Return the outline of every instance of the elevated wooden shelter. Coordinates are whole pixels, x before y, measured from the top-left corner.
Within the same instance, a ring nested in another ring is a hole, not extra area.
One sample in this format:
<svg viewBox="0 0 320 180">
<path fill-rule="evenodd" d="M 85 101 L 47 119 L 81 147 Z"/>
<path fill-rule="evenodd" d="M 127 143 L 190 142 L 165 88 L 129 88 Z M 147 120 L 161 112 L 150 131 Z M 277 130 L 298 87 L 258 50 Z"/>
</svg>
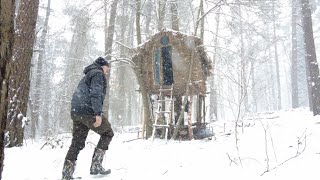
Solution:
<svg viewBox="0 0 320 180">
<path fill-rule="evenodd" d="M 210 75 L 211 65 L 201 39 L 197 37 L 184 34 L 176 31 L 163 30 L 151 37 L 150 40 L 136 48 L 136 52 L 132 59 L 136 66 L 135 71 L 138 78 L 139 84 L 145 98 L 144 103 L 145 111 L 148 111 L 150 102 L 149 100 L 149 96 L 155 94 L 159 94 L 161 88 L 169 88 L 173 85 L 172 96 L 176 98 L 186 97 L 196 95 L 204 97 L 206 93 L 206 81 L 209 75 Z M 171 92 L 169 93 L 163 92 L 163 96 L 169 96 Z M 170 122 L 171 126 L 177 122 Z M 178 111 L 176 107 L 174 111 Z M 150 115 L 152 118 L 152 114 L 150 111 Z M 178 110 L 181 106 L 181 103 L 178 108 Z"/>
<path fill-rule="evenodd" d="M 206 82 L 207 78 L 210 73 L 211 66 L 204 47 L 200 38 L 194 36 L 190 36 L 176 31 L 163 30 L 153 36 L 152 36 L 150 40 L 137 48 L 137 52 L 132 61 L 138 66 L 141 71 L 139 73 L 142 77 L 145 84 L 142 86 L 145 86 L 150 94 L 158 94 L 160 85 L 169 85 L 170 78 L 168 74 L 172 71 L 172 75 L 174 87 L 173 95 L 179 95 L 183 96 L 185 95 L 187 79 L 191 60 L 193 56 L 194 60 L 192 70 L 190 91 L 194 95 L 202 94 L 203 96 L 206 92 Z"/>
</svg>

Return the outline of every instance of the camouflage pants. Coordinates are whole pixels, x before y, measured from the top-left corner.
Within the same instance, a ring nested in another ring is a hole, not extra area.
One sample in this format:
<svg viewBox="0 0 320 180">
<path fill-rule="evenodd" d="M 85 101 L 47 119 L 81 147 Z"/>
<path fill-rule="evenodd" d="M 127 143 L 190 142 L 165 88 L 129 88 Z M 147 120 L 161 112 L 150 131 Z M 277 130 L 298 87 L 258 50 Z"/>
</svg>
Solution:
<svg viewBox="0 0 320 180">
<path fill-rule="evenodd" d="M 108 148 L 114 134 L 110 124 L 107 119 L 103 114 L 102 117 L 102 122 L 100 126 L 96 128 L 92 125 L 95 123 L 95 116 L 89 115 L 76 115 L 72 114 L 71 117 L 73 121 L 73 126 L 72 141 L 67 154 L 66 157 L 67 160 L 76 161 L 79 153 L 85 146 L 85 142 L 88 135 L 89 130 L 92 130 L 100 135 L 100 138 L 98 143 L 97 148 L 105 150 L 108 150 Z"/>
</svg>

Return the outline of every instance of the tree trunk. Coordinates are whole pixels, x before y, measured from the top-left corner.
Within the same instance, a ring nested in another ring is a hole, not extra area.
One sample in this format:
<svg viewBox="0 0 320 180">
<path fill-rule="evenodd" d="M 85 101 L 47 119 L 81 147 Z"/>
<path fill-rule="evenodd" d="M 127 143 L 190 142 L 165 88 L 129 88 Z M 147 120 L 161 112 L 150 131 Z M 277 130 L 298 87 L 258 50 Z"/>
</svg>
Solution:
<svg viewBox="0 0 320 180">
<path fill-rule="evenodd" d="M 292 0 L 292 51 L 291 70 L 291 81 L 292 93 L 292 108 L 296 108 L 299 107 L 299 94 L 298 81 L 297 72 L 298 74 L 297 65 L 298 67 L 297 60 L 297 18 L 297 0 Z"/>
<path fill-rule="evenodd" d="M 204 96 L 200 95 L 197 95 L 197 107 L 196 118 L 197 126 L 201 124 L 202 120 L 202 111 L 203 113 L 202 109 L 203 107 L 202 104 L 204 103 L 203 99 L 204 101 Z"/>
<path fill-rule="evenodd" d="M 136 23 L 137 39 L 137 43 L 138 45 L 141 44 L 141 33 L 140 24 L 141 4 L 141 0 L 136 0 Z"/>
<path fill-rule="evenodd" d="M 32 103 L 31 116 L 31 125 L 33 130 L 31 135 L 34 139 L 35 135 L 35 131 L 34 130 L 38 127 L 40 112 L 41 103 L 40 98 L 41 100 L 40 95 L 41 91 L 40 91 L 42 84 L 41 86 L 43 71 L 43 61 L 45 53 L 45 47 L 46 39 L 48 31 L 48 25 L 50 14 L 50 8 L 51 0 L 48 0 L 46 15 L 44 23 L 42 30 L 42 33 L 40 39 L 39 50 L 40 48 L 37 64 L 37 68 L 35 76 L 36 81 L 35 84 L 35 89 L 34 87 L 35 92 L 32 99 Z"/>
<path fill-rule="evenodd" d="M 117 12 L 117 5 L 119 0 L 114 0 L 111 5 L 111 7 L 109 23 L 107 34 L 107 39 L 105 43 L 105 53 L 107 60 L 110 60 L 111 58 L 110 54 L 112 53 L 113 41 L 114 34 L 115 28 L 115 23 Z"/>
<path fill-rule="evenodd" d="M 244 111 L 245 113 L 248 109 L 248 94 L 247 67 L 247 59 L 243 56 L 245 56 L 245 46 L 244 39 L 243 24 L 243 20 L 240 19 L 239 23 L 240 35 L 240 42 L 241 46 L 240 53 L 240 61 L 241 65 L 240 80 L 240 91 L 239 104 L 240 112 L 239 110 L 240 116 L 242 112 L 243 113 L 241 110 L 242 102 L 244 106 Z M 241 4 L 239 0 L 238 12 L 237 12 L 241 18 L 242 17 L 242 13 Z"/>
<path fill-rule="evenodd" d="M 113 40 L 115 28 L 115 23 L 117 12 L 117 5 L 119 1 L 120 0 L 114 0 L 111 5 L 110 17 L 109 21 L 109 25 L 107 31 L 107 37 L 105 43 L 105 52 L 106 58 L 109 62 L 111 60 L 111 56 L 113 44 Z M 105 113 L 105 115 L 108 119 L 109 105 L 109 99 L 110 85 L 109 87 L 110 72 L 107 77 L 107 90 L 106 97 L 104 101 L 104 107 L 103 109 Z"/>
<path fill-rule="evenodd" d="M 253 112 L 257 112 L 258 110 L 257 95 L 256 96 L 257 92 L 255 74 L 255 63 L 253 62 L 251 62 L 250 72 L 251 76 L 252 88 L 252 100 L 253 108 Z"/>
<path fill-rule="evenodd" d="M 108 37 L 108 10 L 107 5 L 109 0 L 104 0 L 104 33 L 105 43 L 104 41 L 105 45 L 105 54 L 106 56 L 106 52 L 108 51 L 107 47 L 108 49 L 107 45 Z"/>
<path fill-rule="evenodd" d="M 202 40 L 203 42 L 204 38 L 204 20 L 205 20 L 203 16 L 204 16 L 204 13 L 203 0 L 201 0 L 201 5 L 200 10 L 201 18 L 202 16 L 200 23 L 200 37 Z"/>
<path fill-rule="evenodd" d="M 146 15 L 145 19 L 146 17 L 145 23 L 146 21 L 145 26 L 145 28 L 144 33 L 145 31 L 147 38 L 150 34 L 150 26 L 152 18 L 152 14 L 151 12 L 153 11 L 151 11 L 153 8 L 153 2 L 150 0 L 146 2 L 145 8 L 147 9 Z"/>
<path fill-rule="evenodd" d="M 179 21 L 178 10 L 178 6 L 176 2 L 176 0 L 172 1 L 174 2 L 171 2 L 171 17 L 172 25 L 172 29 L 176 31 L 179 31 Z"/>
<path fill-rule="evenodd" d="M 217 115 L 218 111 L 217 104 L 218 106 L 217 99 L 217 89 L 215 85 L 215 75 L 213 74 L 210 78 L 211 80 L 210 85 L 210 118 L 209 120 L 213 119 L 211 117 L 215 115 L 215 119 L 213 120 L 218 120 L 218 116 Z M 221 8 L 218 8 L 218 11 L 216 15 L 216 25 L 214 41 L 214 47 L 215 45 L 214 52 L 212 62 L 213 67 L 212 69 L 215 73 L 216 64 L 217 60 L 218 46 L 218 40 L 220 21 L 220 12 Z"/>
<path fill-rule="evenodd" d="M 175 96 L 174 99 L 175 99 L 174 108 L 174 112 L 176 113 L 174 117 L 174 124 L 177 124 L 178 120 L 178 117 L 179 119 L 181 113 L 184 113 L 181 111 L 182 103 L 182 97 L 180 96 Z"/>
<path fill-rule="evenodd" d="M 168 0 L 159 0 L 158 13 L 157 12 L 158 16 L 158 19 L 157 17 L 158 23 L 158 31 L 161 31 L 163 29 L 164 25 L 165 12 L 166 8 L 166 1 Z"/>
<path fill-rule="evenodd" d="M 308 78 L 310 82 L 309 85 L 311 90 L 313 114 L 315 115 L 319 115 L 320 113 L 320 83 L 319 70 L 317 61 L 316 56 L 315 46 L 313 34 L 312 20 L 310 4 L 309 5 L 309 0 L 301 0 L 302 10 L 302 20 L 303 24 L 304 38 L 306 54 L 305 53 L 307 66 L 308 67 L 310 71 L 310 76 L 306 78 Z"/>
<path fill-rule="evenodd" d="M 189 104 L 188 111 L 188 134 L 189 140 L 192 140 L 193 138 L 193 134 L 192 121 L 193 113 L 192 115 L 193 109 L 192 111 L 193 107 L 192 109 L 194 103 L 193 102 L 193 97 L 191 94 L 189 103 L 188 106 Z M 192 95 L 192 90 L 191 93 Z"/>
<path fill-rule="evenodd" d="M 194 34 L 197 35 L 197 33 L 200 21 L 202 21 L 200 22 L 204 21 L 204 18 L 202 12 L 203 14 L 203 0 L 200 0 L 199 10 L 198 11 L 197 18 L 195 26 Z M 202 39 L 203 41 L 203 38 Z"/>
<path fill-rule="evenodd" d="M 274 103 L 277 102 L 275 89 L 275 85 L 274 78 L 275 80 L 274 69 L 274 64 L 272 60 L 272 52 L 271 47 L 273 46 L 269 46 L 268 49 L 268 54 L 267 59 L 269 59 L 267 74 L 269 74 L 269 82 L 270 82 L 267 86 L 269 94 L 268 103 L 267 107 L 269 111 L 271 110 L 273 111 L 277 109 L 276 106 L 278 106 Z M 267 30 L 268 38 L 271 38 L 270 28 L 268 24 L 267 26 Z"/>
<path fill-rule="evenodd" d="M 9 138 L 8 147 L 19 146 L 23 145 L 24 126 L 25 116 L 26 116 L 30 84 L 30 78 L 29 80 L 30 73 L 31 61 L 33 53 L 33 47 L 35 39 L 35 31 L 39 4 L 39 0 L 22 0 L 20 3 L 18 17 L 17 15 L 16 27 L 15 40 L 13 50 L 13 58 L 12 65 L 13 69 L 12 73 L 10 77 L 9 92 L 9 102 L 8 117 L 7 121 L 8 125 Z"/>
<path fill-rule="evenodd" d="M 275 3 L 276 2 L 272 1 L 272 7 L 273 25 L 273 38 L 275 58 L 276 67 L 277 83 L 277 110 L 278 110 L 282 109 L 281 102 L 281 86 L 280 79 L 279 64 L 277 42 L 276 26 L 275 28 L 276 25 L 275 20 L 276 22 L 275 15 Z"/>
<path fill-rule="evenodd" d="M 110 112 L 115 115 L 114 116 L 115 120 L 115 124 L 119 126 L 123 126 L 128 124 L 128 116 L 127 112 L 129 111 L 128 104 L 129 98 L 128 94 L 131 88 L 129 87 L 128 89 L 128 84 L 126 80 L 127 76 L 128 78 L 128 73 L 127 66 L 123 66 L 122 64 L 119 64 L 117 68 L 113 74 L 116 78 L 116 82 L 117 86 L 113 88 L 117 94 L 117 96 L 113 96 L 114 100 L 110 101 Z M 120 27 L 120 35 L 119 39 L 122 40 L 121 44 L 126 44 L 125 40 L 125 36 L 127 29 L 129 16 L 128 11 L 124 8 L 123 4 L 121 8 L 121 12 L 119 12 L 119 16 L 118 21 L 120 21 L 119 25 Z M 120 46 L 120 57 L 124 59 L 127 50 L 124 46 Z M 111 106 L 112 103 L 112 108 Z"/>
<path fill-rule="evenodd" d="M 144 85 L 146 84 L 143 79 L 142 73 L 141 72 L 144 64 L 140 63 L 136 65 L 136 68 L 134 68 L 134 71 L 136 75 L 138 82 L 138 83 L 140 86 L 140 90 L 142 98 L 143 104 L 143 116 L 144 114 L 143 121 L 143 128 L 142 137 L 147 139 L 152 136 L 152 123 L 150 103 L 149 99 L 150 99 L 149 95 L 145 86 Z M 145 134 L 144 135 L 144 130 L 147 133 Z M 140 60 L 137 62 L 141 62 Z"/>
<path fill-rule="evenodd" d="M 6 122 L 7 116 L 8 103 L 9 75 L 10 65 L 9 63 L 12 56 L 12 52 L 14 40 L 14 23 L 15 1 L 13 0 L 0 0 L 0 25 L 1 23 L 0 30 L 0 119 L 0 175 L 0 179 L 2 179 L 2 174 L 4 163 L 4 155 L 5 141 L 4 143 L 6 125 L 7 121 Z"/>
</svg>

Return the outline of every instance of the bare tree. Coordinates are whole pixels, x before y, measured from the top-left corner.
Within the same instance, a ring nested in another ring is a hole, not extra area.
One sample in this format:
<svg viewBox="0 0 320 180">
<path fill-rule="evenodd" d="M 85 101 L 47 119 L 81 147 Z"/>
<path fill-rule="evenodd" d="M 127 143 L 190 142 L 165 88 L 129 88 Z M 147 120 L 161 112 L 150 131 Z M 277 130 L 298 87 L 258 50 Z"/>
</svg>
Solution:
<svg viewBox="0 0 320 180">
<path fill-rule="evenodd" d="M 39 0 L 20 0 L 19 10 L 16 21 L 16 25 L 15 40 L 13 50 L 12 73 L 10 77 L 9 84 L 9 104 L 7 121 L 8 125 L 7 129 L 9 133 L 9 138 L 8 147 L 19 146 L 23 146 L 24 128 L 24 122 L 27 110 L 27 106 L 28 102 L 30 81 L 29 77 L 30 75 L 30 71 L 31 61 L 33 53 L 33 47 L 35 39 L 35 31 L 39 4 Z"/>
<path fill-rule="evenodd" d="M 4 157 L 4 151 L 5 145 L 4 138 L 5 134 L 7 110 L 8 106 L 7 107 L 8 103 L 9 73 L 10 67 L 9 63 L 12 56 L 12 52 L 14 40 L 14 23 L 15 1 L 13 0 L 0 0 L 0 25 L 1 23 L 0 30 L 0 94 L 0 134 L 0 179 L 2 179 L 2 174 L 4 163 L 3 165 Z"/>
</svg>

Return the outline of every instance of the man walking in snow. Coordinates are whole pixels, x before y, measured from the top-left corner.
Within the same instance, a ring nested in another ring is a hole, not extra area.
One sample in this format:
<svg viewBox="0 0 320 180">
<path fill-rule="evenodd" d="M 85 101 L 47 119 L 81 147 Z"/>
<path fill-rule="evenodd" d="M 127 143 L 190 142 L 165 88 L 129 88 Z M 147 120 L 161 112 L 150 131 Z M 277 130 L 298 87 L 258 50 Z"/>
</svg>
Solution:
<svg viewBox="0 0 320 180">
<path fill-rule="evenodd" d="M 107 119 L 102 113 L 103 102 L 106 94 L 107 82 L 105 75 L 110 72 L 110 65 L 103 57 L 99 57 L 90 65 L 85 68 L 84 71 L 85 76 L 80 81 L 72 97 L 71 106 L 71 117 L 73 121 L 73 126 L 72 141 L 66 156 L 62 172 L 62 179 L 65 180 L 73 179 L 72 175 L 75 169 L 77 157 L 79 153 L 85 146 L 85 142 L 90 129 L 99 134 L 100 135 L 100 139 L 94 152 L 90 169 L 90 174 L 94 175 L 101 174 L 105 175 L 111 173 L 110 169 L 105 170 L 102 166 L 102 162 L 104 157 L 105 152 L 108 148 L 114 134 L 110 124 Z"/>
</svg>

